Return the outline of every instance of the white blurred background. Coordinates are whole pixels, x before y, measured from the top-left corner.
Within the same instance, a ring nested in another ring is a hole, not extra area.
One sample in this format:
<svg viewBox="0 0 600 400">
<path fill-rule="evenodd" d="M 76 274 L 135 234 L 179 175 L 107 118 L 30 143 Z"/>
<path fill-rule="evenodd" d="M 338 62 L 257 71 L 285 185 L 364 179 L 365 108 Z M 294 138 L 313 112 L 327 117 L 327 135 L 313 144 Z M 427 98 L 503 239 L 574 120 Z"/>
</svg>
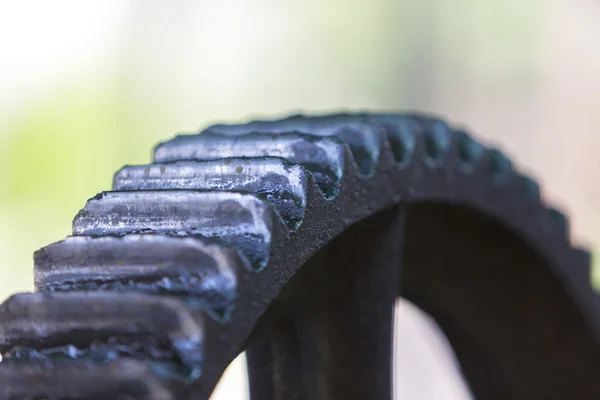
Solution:
<svg viewBox="0 0 600 400">
<path fill-rule="evenodd" d="M 573 237 L 596 248 L 600 245 L 600 134 L 600 113 L 596 112 L 600 102 L 600 2 L 593 0 L 453 0 L 287 1 L 273 0 L 166 0 L 81 2 L 74 0 L 0 0 L 0 299 L 14 292 L 32 289 L 32 251 L 69 234 L 71 219 L 89 197 L 110 186 L 112 173 L 122 165 L 148 162 L 152 145 L 180 131 L 193 131 L 215 120 L 240 120 L 263 115 L 276 116 L 295 111 L 326 111 L 346 108 L 389 110 L 415 109 L 435 112 L 469 128 L 482 139 L 498 143 L 526 169 L 543 182 L 546 196 L 571 214 Z M 452 379 L 452 360 L 444 355 L 444 339 L 433 334 L 428 320 L 414 316 L 415 311 L 405 303 L 398 317 L 400 340 L 397 389 L 408 399 L 442 399 L 466 397 L 464 386 Z M 218 399 L 242 399 L 245 392 L 243 362 L 238 362 L 217 395 Z"/>
</svg>

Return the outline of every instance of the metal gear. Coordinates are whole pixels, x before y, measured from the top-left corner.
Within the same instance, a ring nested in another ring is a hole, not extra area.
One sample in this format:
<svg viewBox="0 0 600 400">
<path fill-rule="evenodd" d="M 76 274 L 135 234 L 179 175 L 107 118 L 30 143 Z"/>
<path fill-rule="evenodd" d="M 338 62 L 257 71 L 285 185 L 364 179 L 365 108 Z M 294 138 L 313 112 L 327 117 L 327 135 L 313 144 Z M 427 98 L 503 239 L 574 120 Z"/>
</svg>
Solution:
<svg viewBox="0 0 600 400">
<path fill-rule="evenodd" d="M 225 368 L 240 352 L 247 350 L 252 399 L 365 400 L 392 399 L 392 327 L 395 298 L 403 296 L 430 314 L 440 325 L 452 345 L 476 399 L 600 399 L 600 303 L 590 283 L 590 253 L 570 245 L 567 217 L 543 203 L 534 180 L 518 172 L 500 151 L 481 145 L 464 132 L 428 115 L 356 114 L 311 117 L 295 116 L 275 121 L 258 121 L 237 125 L 213 125 L 199 134 L 178 136 L 156 147 L 153 165 L 123 167 L 114 177 L 113 190 L 92 197 L 73 220 L 73 236 L 35 252 L 35 294 L 16 294 L 0 306 L 0 399 L 208 399 Z"/>
</svg>

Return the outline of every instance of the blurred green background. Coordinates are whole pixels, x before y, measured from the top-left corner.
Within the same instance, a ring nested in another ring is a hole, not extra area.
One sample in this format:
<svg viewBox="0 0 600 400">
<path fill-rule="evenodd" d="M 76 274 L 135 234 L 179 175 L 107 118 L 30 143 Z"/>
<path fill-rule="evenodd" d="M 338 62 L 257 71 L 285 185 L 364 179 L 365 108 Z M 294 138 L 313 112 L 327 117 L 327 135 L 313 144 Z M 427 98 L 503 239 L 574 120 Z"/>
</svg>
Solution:
<svg viewBox="0 0 600 400">
<path fill-rule="evenodd" d="M 572 215 L 572 235 L 581 243 L 600 247 L 600 159 L 600 112 L 600 40 L 600 3 L 592 0 L 457 0 L 283 1 L 279 0 L 161 1 L 105 1 L 99 2 L 22 0 L 0 2 L 0 277 L 0 299 L 14 292 L 32 289 L 32 251 L 69 234 L 71 219 L 89 197 L 110 187 L 112 173 L 124 164 L 148 162 L 152 145 L 179 132 L 194 131 L 211 122 L 312 110 L 325 111 L 346 108 L 389 110 L 415 109 L 435 112 L 471 129 L 480 138 L 500 144 L 524 169 L 543 181 L 546 197 Z"/>
</svg>

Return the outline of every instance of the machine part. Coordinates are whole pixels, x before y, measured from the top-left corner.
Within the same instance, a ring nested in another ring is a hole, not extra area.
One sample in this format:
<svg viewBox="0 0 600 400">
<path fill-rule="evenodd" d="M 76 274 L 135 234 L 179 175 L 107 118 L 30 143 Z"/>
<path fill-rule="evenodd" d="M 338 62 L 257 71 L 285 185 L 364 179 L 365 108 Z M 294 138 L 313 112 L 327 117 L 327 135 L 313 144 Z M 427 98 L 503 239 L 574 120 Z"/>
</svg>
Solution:
<svg viewBox="0 0 600 400">
<path fill-rule="evenodd" d="M 114 190 L 92 197 L 73 221 L 73 236 L 35 252 L 35 294 L 17 294 L 0 306 L 0 399 L 208 399 L 225 368 L 240 352 L 247 350 L 252 400 L 390 400 L 392 396 L 393 313 L 396 297 L 403 296 L 431 315 L 443 329 L 455 351 L 465 377 L 476 399 L 600 399 L 600 303 L 590 283 L 590 253 L 571 245 L 567 217 L 543 203 L 537 183 L 517 171 L 499 150 L 482 146 L 463 131 L 427 115 L 358 113 L 308 117 L 298 115 L 275 121 L 258 121 L 235 125 L 215 125 L 198 134 L 179 136 L 156 147 L 153 165 L 125 167 L 114 176 Z"/>
</svg>

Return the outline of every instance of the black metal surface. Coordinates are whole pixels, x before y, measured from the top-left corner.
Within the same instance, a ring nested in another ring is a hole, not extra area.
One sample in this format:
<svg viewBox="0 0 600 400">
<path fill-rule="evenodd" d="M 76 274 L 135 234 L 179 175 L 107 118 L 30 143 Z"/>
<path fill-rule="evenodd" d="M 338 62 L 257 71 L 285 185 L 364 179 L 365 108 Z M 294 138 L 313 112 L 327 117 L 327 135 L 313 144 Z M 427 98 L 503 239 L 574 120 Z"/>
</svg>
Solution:
<svg viewBox="0 0 600 400">
<path fill-rule="evenodd" d="M 402 257 L 402 237 L 406 212 L 405 207 L 393 207 L 366 221 L 361 222 L 346 234 L 336 238 L 316 254 L 297 274 L 278 297 L 277 304 L 262 319 L 269 322 L 266 335 L 250 348 L 247 354 L 250 370 L 259 373 L 251 374 L 250 386 L 252 398 L 267 399 L 332 399 L 392 399 L 393 318 L 395 301 L 398 294 L 398 275 Z"/>
<path fill-rule="evenodd" d="M 428 116 L 354 114 L 254 122 L 244 125 L 215 125 L 199 135 L 180 136 L 155 148 L 155 165 L 125 167 L 114 176 L 114 190 L 93 197 L 73 221 L 73 236 L 35 253 L 35 283 L 40 293 L 13 297 L 0 307 L 0 398 L 88 399 L 105 398 L 207 399 L 228 363 L 247 347 L 252 399 L 281 400 L 391 399 L 392 303 L 402 294 L 436 318 L 455 349 L 465 375 L 477 399 L 600 399 L 600 303 L 589 282 L 589 256 L 569 243 L 567 218 L 541 201 L 539 188 L 531 179 L 518 173 L 499 151 L 482 146 L 465 133 Z"/>
</svg>

